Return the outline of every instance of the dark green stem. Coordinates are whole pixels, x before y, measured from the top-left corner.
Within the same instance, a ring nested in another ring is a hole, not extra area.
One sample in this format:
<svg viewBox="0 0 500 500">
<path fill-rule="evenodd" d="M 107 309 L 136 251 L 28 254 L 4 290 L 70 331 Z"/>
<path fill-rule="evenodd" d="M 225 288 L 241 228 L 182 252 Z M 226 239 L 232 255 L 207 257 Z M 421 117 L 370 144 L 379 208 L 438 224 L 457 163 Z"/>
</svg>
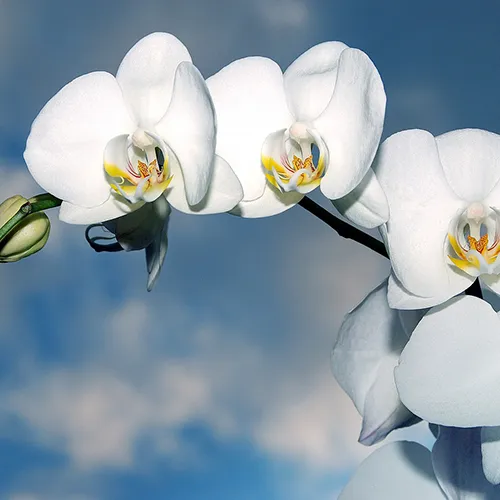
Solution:
<svg viewBox="0 0 500 500">
<path fill-rule="evenodd" d="M 379 240 L 354 227 L 348 223 L 340 219 L 316 203 L 308 197 L 304 197 L 299 203 L 299 205 L 321 220 L 337 232 L 342 237 L 353 240 L 369 248 L 384 257 L 389 258 L 385 245 Z"/>
<path fill-rule="evenodd" d="M 3 225 L 0 229 L 0 242 L 2 242 L 9 233 L 26 217 L 30 214 L 56 207 L 61 205 L 62 201 L 47 193 L 45 193 L 31 198 L 24 204 L 19 209 L 16 214 Z"/>
</svg>

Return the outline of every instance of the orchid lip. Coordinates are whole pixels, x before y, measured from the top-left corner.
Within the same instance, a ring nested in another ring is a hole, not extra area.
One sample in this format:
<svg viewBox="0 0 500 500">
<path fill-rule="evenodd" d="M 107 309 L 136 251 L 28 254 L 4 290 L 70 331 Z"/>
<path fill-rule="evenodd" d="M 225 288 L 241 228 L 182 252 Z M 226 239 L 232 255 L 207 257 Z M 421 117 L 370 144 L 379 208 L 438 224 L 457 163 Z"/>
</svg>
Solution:
<svg viewBox="0 0 500 500">
<path fill-rule="evenodd" d="M 276 132 L 268 136 L 263 145 L 261 158 L 266 177 L 270 184 L 282 192 L 296 191 L 303 194 L 308 193 L 318 186 L 325 172 L 326 158 L 326 148 L 319 135 L 306 124 L 301 122 L 296 122 L 287 130 Z M 319 158 L 315 161 L 313 150 L 314 145 L 319 149 Z"/>
<path fill-rule="evenodd" d="M 485 274 L 498 274 L 500 270 L 500 261 L 497 263 L 497 258 L 500 253 L 500 214 L 494 209 L 479 202 L 474 202 L 458 217 L 452 221 L 448 235 L 448 258 L 453 265 L 471 276 L 475 277 Z"/>
<path fill-rule="evenodd" d="M 169 171 L 169 150 L 165 142 L 158 136 L 148 131 L 138 128 L 133 134 L 116 137 L 107 144 L 104 156 L 104 167 L 107 179 L 113 192 L 123 197 L 131 203 L 142 201 L 151 202 L 157 199 L 167 188 L 172 178 Z"/>
</svg>

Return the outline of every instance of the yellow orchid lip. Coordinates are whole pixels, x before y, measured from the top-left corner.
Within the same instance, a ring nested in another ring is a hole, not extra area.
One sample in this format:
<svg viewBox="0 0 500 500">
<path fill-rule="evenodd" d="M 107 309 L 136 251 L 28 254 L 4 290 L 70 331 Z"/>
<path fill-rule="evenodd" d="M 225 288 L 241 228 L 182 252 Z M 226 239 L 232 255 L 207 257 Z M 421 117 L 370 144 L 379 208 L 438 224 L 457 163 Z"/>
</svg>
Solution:
<svg viewBox="0 0 500 500">
<path fill-rule="evenodd" d="M 500 260 L 497 264 L 497 258 L 500 253 L 500 219 L 495 210 L 484 208 L 479 216 L 469 207 L 455 223 L 453 230 L 448 233 L 449 246 L 452 251 L 448 255 L 449 260 L 459 269 L 474 277 L 484 274 L 497 274 L 500 270 Z M 470 234 L 465 234 L 467 229 Z"/>
<path fill-rule="evenodd" d="M 272 157 L 262 155 L 262 163 L 266 171 L 265 175 L 267 179 L 273 186 L 282 191 L 298 190 L 300 186 L 308 188 L 314 188 L 319 185 L 325 169 L 323 156 L 319 158 L 318 166 L 314 166 L 312 154 L 304 159 L 294 155 L 291 164 L 288 158 L 283 154 L 279 163 Z"/>
<path fill-rule="evenodd" d="M 108 143 L 105 153 L 104 169 L 111 188 L 116 194 L 120 195 L 132 203 L 140 201 L 153 202 L 167 189 L 173 177 L 169 172 L 169 159 L 166 153 L 167 148 L 161 139 L 142 131 L 140 135 L 136 131 L 133 135 L 116 137 Z M 135 138 L 139 135 L 140 141 Z"/>
<path fill-rule="evenodd" d="M 266 139 L 262 149 L 261 160 L 266 178 L 271 185 L 282 192 L 296 191 L 303 194 L 307 194 L 319 185 L 326 169 L 327 162 L 325 158 L 326 148 L 320 137 L 304 123 L 296 122 L 287 130 L 279 131 L 269 135 Z M 313 155 L 313 149 L 315 145 L 319 151 L 319 156 L 316 166 Z"/>
</svg>

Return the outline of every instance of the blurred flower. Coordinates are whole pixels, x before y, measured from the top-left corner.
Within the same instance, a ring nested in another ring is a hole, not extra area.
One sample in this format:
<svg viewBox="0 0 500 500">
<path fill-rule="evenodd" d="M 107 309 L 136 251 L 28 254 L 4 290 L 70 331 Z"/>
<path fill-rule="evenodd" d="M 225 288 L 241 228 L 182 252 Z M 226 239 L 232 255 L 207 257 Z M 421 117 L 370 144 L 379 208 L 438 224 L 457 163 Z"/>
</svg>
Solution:
<svg viewBox="0 0 500 500">
<path fill-rule="evenodd" d="M 401 400 L 410 410 L 425 420 L 436 424 L 460 427 L 481 427 L 481 437 L 484 469 L 488 479 L 495 484 L 500 483 L 500 367 L 500 317 L 487 302 L 472 296 L 461 296 L 431 310 L 416 327 L 408 343 L 401 354 L 399 364 L 395 371 L 395 380 Z"/>
<path fill-rule="evenodd" d="M 14 262 L 31 255 L 37 252 L 43 248 L 48 240 L 50 232 L 50 222 L 46 214 L 42 212 L 37 212 L 28 215 L 17 224 L 11 232 L 4 238 L 0 244 L 0 262 Z M 19 209 L 29 201 L 18 194 L 9 198 L 0 204 L 0 227 L 4 226 L 19 210 Z"/>
<path fill-rule="evenodd" d="M 363 418 L 360 442 L 369 445 L 380 442 L 393 430 L 416 423 L 420 418 L 433 424 L 465 428 L 473 427 L 479 430 L 478 439 L 485 476 L 491 483 L 500 484 L 500 364 L 500 317 L 487 302 L 472 296 L 455 297 L 446 303 L 428 310 L 399 311 L 390 308 L 387 302 L 387 281 L 366 296 L 364 301 L 345 317 L 332 352 L 332 370 L 338 382 L 350 397 Z"/>
<path fill-rule="evenodd" d="M 403 405 L 399 397 L 394 379 L 394 369 L 397 365 L 400 356 L 415 326 L 426 311 L 399 311 L 390 308 L 387 302 L 387 282 L 384 282 L 367 296 L 362 303 L 345 317 L 332 351 L 331 364 L 333 373 L 339 384 L 352 400 L 363 419 L 359 440 L 361 444 L 372 445 L 382 440 L 393 430 L 421 421 Z"/>
<path fill-rule="evenodd" d="M 500 293 L 500 264 L 497 260 L 500 246 L 500 136 L 483 130 L 466 129 L 450 132 L 435 138 L 428 132 L 421 130 L 404 131 L 393 135 L 381 145 L 374 167 L 378 179 L 387 196 L 391 215 L 383 231 L 391 259 L 393 274 L 389 281 L 389 302 L 392 307 L 403 309 L 428 307 L 441 303 L 467 289 L 477 277 L 496 293 Z"/>
<path fill-rule="evenodd" d="M 339 496 L 339 500 L 425 500 L 478 500 L 499 498 L 500 490 L 486 480 L 481 464 L 480 429 L 460 429 L 440 427 L 438 437 L 431 452 L 423 446 L 415 442 L 399 441 L 387 444 L 374 452 L 361 464 Z"/>
<path fill-rule="evenodd" d="M 382 132 L 386 99 L 382 82 L 376 68 L 366 54 L 359 50 L 350 48 L 340 42 L 326 42 L 313 47 L 294 61 L 284 74 L 274 61 L 261 57 L 249 57 L 235 61 L 206 81 L 214 102 L 218 117 L 217 151 L 234 169 L 243 185 L 244 199 L 232 213 L 246 217 L 262 217 L 279 213 L 298 203 L 302 197 L 318 186 L 329 199 L 337 200 L 336 207 L 355 222 L 368 227 L 375 227 L 388 219 L 387 203 L 384 194 L 369 167 L 375 155 Z"/>
<path fill-rule="evenodd" d="M 240 184 L 226 161 L 214 157 L 216 128 L 213 105 L 204 80 L 192 63 L 188 51 L 178 39 L 167 33 L 154 33 L 140 40 L 127 54 L 120 65 L 116 77 L 104 72 L 95 72 L 79 77 L 67 85 L 48 102 L 33 123 L 24 156 L 29 169 L 36 181 L 49 192 L 62 199 L 60 218 L 66 222 L 87 224 L 116 218 L 139 208 L 146 202 L 152 202 L 164 193 L 174 207 L 187 213 L 213 213 L 224 212 L 234 207 L 242 197 Z"/>
</svg>

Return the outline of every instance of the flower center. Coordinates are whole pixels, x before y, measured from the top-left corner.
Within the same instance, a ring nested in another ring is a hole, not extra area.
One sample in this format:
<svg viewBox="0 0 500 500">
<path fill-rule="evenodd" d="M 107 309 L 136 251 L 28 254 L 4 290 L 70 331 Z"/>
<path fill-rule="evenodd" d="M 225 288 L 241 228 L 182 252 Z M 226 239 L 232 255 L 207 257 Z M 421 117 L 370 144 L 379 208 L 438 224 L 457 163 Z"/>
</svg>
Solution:
<svg viewBox="0 0 500 500">
<path fill-rule="evenodd" d="M 461 215 L 452 221 L 448 235 L 448 257 L 453 264 L 463 271 L 472 276 L 476 277 L 482 274 L 500 274 L 500 260 L 497 264 L 497 258 L 500 252 L 500 215 L 497 211 L 478 202 L 474 202 Z"/>
<path fill-rule="evenodd" d="M 295 122 L 286 132 L 271 134 L 265 141 L 262 152 L 262 161 L 268 181 L 275 187 L 283 192 L 297 191 L 304 194 L 308 193 L 318 186 L 325 171 L 325 155 L 326 149 L 323 142 L 317 133 L 302 122 Z M 316 162 L 313 152 L 314 145 L 319 149 L 319 154 Z"/>
<path fill-rule="evenodd" d="M 134 133 L 128 136 L 118 136 L 111 140 L 106 147 L 104 157 L 104 167 L 108 181 L 113 191 L 133 203 L 140 201 L 152 202 L 158 198 L 168 186 L 172 178 L 169 174 L 168 163 L 168 147 L 160 137 L 142 129 L 137 129 Z"/>
</svg>

